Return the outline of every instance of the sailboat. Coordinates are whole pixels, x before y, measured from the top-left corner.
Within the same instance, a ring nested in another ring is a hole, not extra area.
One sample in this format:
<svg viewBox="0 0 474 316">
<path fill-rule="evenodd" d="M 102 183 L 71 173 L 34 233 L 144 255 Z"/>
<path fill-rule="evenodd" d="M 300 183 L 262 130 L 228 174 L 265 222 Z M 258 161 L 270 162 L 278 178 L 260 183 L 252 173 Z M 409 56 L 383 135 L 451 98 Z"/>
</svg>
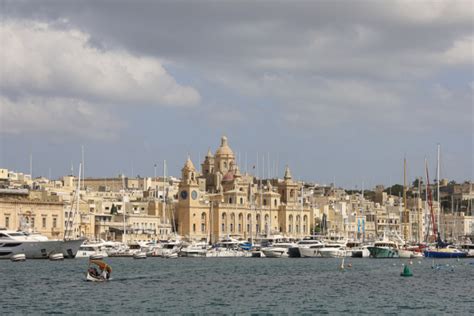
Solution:
<svg viewBox="0 0 474 316">
<path fill-rule="evenodd" d="M 429 188 L 429 182 L 428 169 L 426 165 L 427 181 L 427 185 L 429 200 L 428 202 L 430 206 L 431 214 L 431 218 L 433 230 L 433 234 L 436 239 L 436 246 L 425 250 L 424 253 L 425 257 L 438 258 L 462 258 L 467 256 L 466 253 L 454 247 L 443 242 L 441 238 L 441 235 L 438 229 L 441 209 L 439 184 L 440 182 L 440 146 L 438 143 L 437 164 L 437 193 L 438 213 L 437 220 L 435 223 L 434 215 L 432 197 L 431 191 Z"/>
</svg>

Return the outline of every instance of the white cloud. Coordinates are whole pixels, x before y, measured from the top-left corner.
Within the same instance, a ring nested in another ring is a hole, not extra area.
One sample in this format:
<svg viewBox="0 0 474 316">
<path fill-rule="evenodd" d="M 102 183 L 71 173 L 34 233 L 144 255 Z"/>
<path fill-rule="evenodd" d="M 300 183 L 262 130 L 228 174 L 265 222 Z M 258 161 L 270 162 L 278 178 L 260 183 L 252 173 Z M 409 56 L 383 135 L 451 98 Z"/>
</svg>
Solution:
<svg viewBox="0 0 474 316">
<path fill-rule="evenodd" d="M 50 95 L 91 100 L 112 104 L 143 104 L 177 106 L 196 105 L 200 100 L 200 95 L 194 88 L 181 85 L 168 73 L 157 58 L 132 56 L 129 52 L 114 50 L 100 50 L 90 45 L 89 35 L 76 29 L 55 29 L 49 24 L 16 20 L 7 20 L 0 25 L 0 39 L 2 48 L 1 57 L 2 58 L 0 87 L 13 94 L 27 94 Z"/>
<path fill-rule="evenodd" d="M 22 97 L 18 99 L 10 99 L 0 95 L 0 132 L 6 134 L 39 133 L 48 134 L 51 138 L 65 140 L 69 136 L 80 136 L 92 139 L 103 140 L 108 140 L 116 138 L 118 132 L 125 124 L 113 115 L 103 110 L 84 101 L 76 99 L 64 98 Z"/>
</svg>

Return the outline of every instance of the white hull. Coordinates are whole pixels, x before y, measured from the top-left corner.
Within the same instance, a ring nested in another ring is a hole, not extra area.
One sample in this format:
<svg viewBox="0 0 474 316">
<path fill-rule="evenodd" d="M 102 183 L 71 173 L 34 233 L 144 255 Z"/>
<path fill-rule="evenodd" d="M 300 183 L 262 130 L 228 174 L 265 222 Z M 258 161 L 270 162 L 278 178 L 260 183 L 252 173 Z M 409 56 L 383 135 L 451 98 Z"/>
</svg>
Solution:
<svg viewBox="0 0 474 316">
<path fill-rule="evenodd" d="M 304 248 L 300 247 L 299 250 L 301 257 L 306 258 L 318 258 L 322 256 L 319 254 L 319 250 L 322 248 Z"/>
<path fill-rule="evenodd" d="M 277 258 L 288 257 L 288 248 L 270 247 L 268 248 L 262 248 L 262 250 L 261 250 L 265 256 L 265 257 L 272 258 Z"/>
<path fill-rule="evenodd" d="M 135 259 L 146 259 L 147 257 L 146 253 L 144 252 L 138 252 L 134 254 L 133 257 Z"/>
<path fill-rule="evenodd" d="M 11 261 L 16 262 L 21 262 L 26 260 L 26 258 L 25 254 L 15 254 L 17 255 L 13 255 L 10 259 Z"/>
<path fill-rule="evenodd" d="M 324 248 L 319 250 L 321 257 L 326 258 L 341 258 L 346 256 L 346 252 L 344 250 L 340 249 L 324 249 Z"/>
<path fill-rule="evenodd" d="M 399 258 L 411 259 L 416 258 L 422 258 L 424 257 L 422 253 L 418 252 L 411 251 L 409 250 L 400 249 L 398 250 Z"/>
<path fill-rule="evenodd" d="M 83 258 L 98 259 L 102 259 L 109 256 L 108 255 L 107 252 L 103 251 L 84 251 L 80 249 L 79 250 L 76 255 L 76 258 Z"/>
<path fill-rule="evenodd" d="M 370 251 L 366 248 L 363 248 L 359 249 L 353 249 L 351 252 L 351 256 L 353 257 L 362 258 L 366 258 L 370 257 Z"/>
<path fill-rule="evenodd" d="M 207 251 L 205 250 L 197 251 L 199 250 L 194 250 L 184 251 L 182 250 L 179 254 L 179 256 L 184 257 L 206 257 L 207 253 Z"/>
<path fill-rule="evenodd" d="M 49 256 L 49 260 L 54 261 L 59 261 L 64 260 L 64 255 L 61 253 L 54 253 L 56 254 L 52 254 Z"/>
<path fill-rule="evenodd" d="M 86 279 L 87 281 L 96 282 L 103 282 L 107 281 L 107 280 L 101 277 L 97 278 L 92 276 L 88 273 L 87 272 Z"/>
<path fill-rule="evenodd" d="M 62 244 L 61 251 L 64 256 L 64 258 L 75 258 L 80 247 L 84 242 L 86 240 L 82 238 L 80 239 L 76 239 L 66 240 L 62 241 Z"/>
<path fill-rule="evenodd" d="M 206 257 L 245 257 L 250 256 L 250 253 L 242 251 L 234 250 L 225 250 L 219 249 L 221 250 L 211 250 L 207 252 Z"/>
<path fill-rule="evenodd" d="M 0 243 L 0 259 L 10 259 L 13 255 L 20 254 L 25 254 L 27 259 L 48 259 L 50 254 L 55 253 L 62 250 L 62 241 L 56 241 L 52 240 L 44 241 L 36 241 L 30 240 L 26 241 L 12 240 L 2 240 Z"/>
</svg>

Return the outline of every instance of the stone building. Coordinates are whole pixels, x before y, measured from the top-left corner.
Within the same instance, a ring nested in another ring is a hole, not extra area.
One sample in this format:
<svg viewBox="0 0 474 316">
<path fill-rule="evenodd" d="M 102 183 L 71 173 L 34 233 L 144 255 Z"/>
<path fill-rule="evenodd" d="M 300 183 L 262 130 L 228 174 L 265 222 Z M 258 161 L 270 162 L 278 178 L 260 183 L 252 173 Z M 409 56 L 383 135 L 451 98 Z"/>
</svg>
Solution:
<svg viewBox="0 0 474 316">
<path fill-rule="evenodd" d="M 8 189 L 0 189 L 0 227 L 12 230 L 22 229 L 40 233 L 50 238 L 64 238 L 64 203 L 58 196 L 48 195 L 47 192 L 29 192 L 28 190 Z"/>
<path fill-rule="evenodd" d="M 274 234 L 281 234 L 291 237 L 302 237 L 309 234 L 313 221 L 311 208 L 299 202 L 301 184 L 294 182 L 289 168 L 286 169 L 284 179 L 274 181 L 259 179 L 247 174 L 242 174 L 235 160 L 235 156 L 229 145 L 226 137 L 222 137 L 220 146 L 213 155 L 209 150 L 202 164 L 202 174 L 197 171 L 189 156 L 182 170 L 182 178 L 179 187 L 177 207 L 177 221 L 178 233 L 188 238 L 197 240 L 204 239 L 213 242 L 217 241 L 228 236 L 241 239 L 249 239 Z"/>
</svg>

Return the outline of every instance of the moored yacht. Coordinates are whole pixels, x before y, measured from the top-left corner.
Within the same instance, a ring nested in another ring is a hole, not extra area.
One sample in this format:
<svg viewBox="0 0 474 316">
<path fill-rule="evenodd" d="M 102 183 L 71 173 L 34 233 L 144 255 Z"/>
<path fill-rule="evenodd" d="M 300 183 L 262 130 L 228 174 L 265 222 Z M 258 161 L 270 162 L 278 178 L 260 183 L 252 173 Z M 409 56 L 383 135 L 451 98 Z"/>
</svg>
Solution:
<svg viewBox="0 0 474 316">
<path fill-rule="evenodd" d="M 105 258 L 103 257 L 108 257 L 108 255 L 107 251 L 103 247 L 103 243 L 85 243 L 79 247 L 79 251 L 77 253 L 76 257 L 79 258 L 101 259 Z"/>
<path fill-rule="evenodd" d="M 373 246 L 369 246 L 368 249 L 372 258 L 399 258 L 398 246 L 396 242 L 391 241 L 387 239 L 383 239 L 385 240 L 375 242 Z"/>
<path fill-rule="evenodd" d="M 25 232 L 2 229 L 0 229 L 0 258 L 8 259 L 17 254 L 24 254 L 27 259 L 48 259 L 51 254 L 56 253 L 63 253 L 65 257 L 75 257 L 78 247 L 84 240 L 72 240 L 68 241 L 60 240 L 51 240 L 44 236 L 36 233 L 34 234 L 29 234 Z"/>
<path fill-rule="evenodd" d="M 206 257 L 208 250 L 208 246 L 206 242 L 196 242 L 191 244 L 186 247 L 182 248 L 181 249 L 178 255 L 181 257 Z"/>
<path fill-rule="evenodd" d="M 295 246 L 295 243 L 289 242 L 277 242 L 271 245 L 272 246 L 262 248 L 261 250 L 265 257 L 271 258 L 275 258 L 288 257 L 289 255 L 288 253 L 290 248 Z"/>
<path fill-rule="evenodd" d="M 319 249 L 318 251 L 320 256 L 324 258 L 341 258 L 346 256 L 346 251 L 343 245 L 336 243 L 329 243 L 324 245 L 324 247 Z"/>
<path fill-rule="evenodd" d="M 308 236 L 304 238 L 304 239 L 297 242 L 295 247 L 293 247 L 289 248 L 289 257 L 303 257 L 301 253 L 301 249 L 304 248 L 311 248 L 315 249 L 322 245 L 320 238 L 322 236 L 316 235 L 312 236 Z M 312 247 L 315 246 L 317 247 Z"/>
</svg>

